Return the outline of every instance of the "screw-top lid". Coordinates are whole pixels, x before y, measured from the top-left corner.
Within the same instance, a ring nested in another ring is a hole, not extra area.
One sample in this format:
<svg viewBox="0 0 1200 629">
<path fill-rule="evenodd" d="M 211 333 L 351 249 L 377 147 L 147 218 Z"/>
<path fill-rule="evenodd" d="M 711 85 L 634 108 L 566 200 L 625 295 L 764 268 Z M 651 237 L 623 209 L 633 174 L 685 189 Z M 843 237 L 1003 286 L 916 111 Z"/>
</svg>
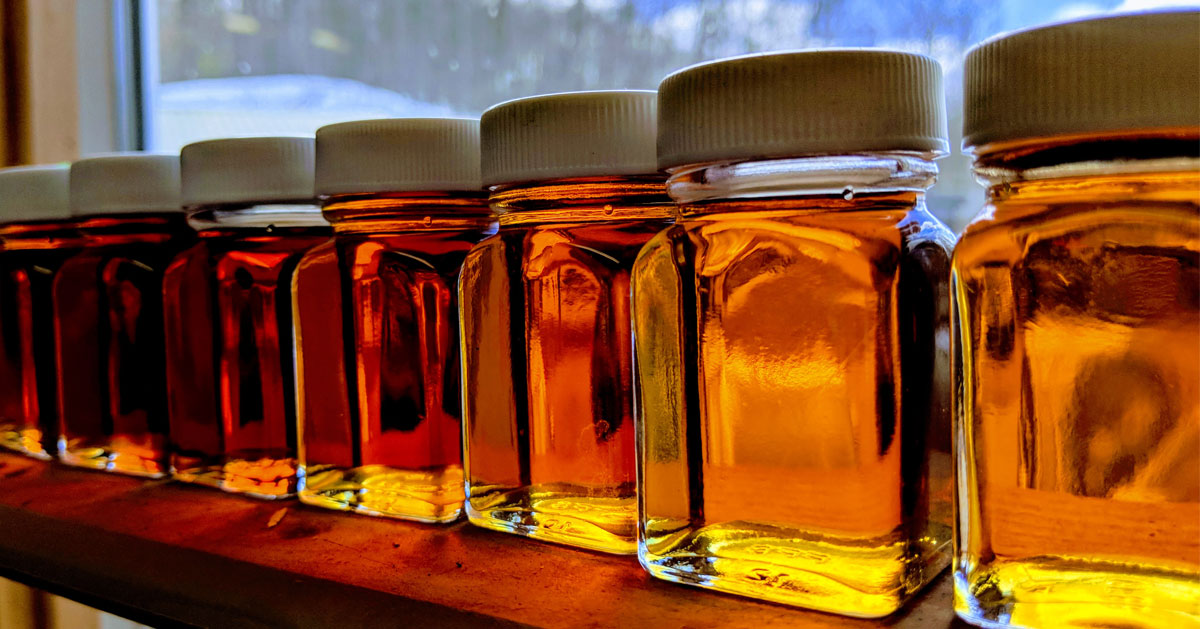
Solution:
<svg viewBox="0 0 1200 629">
<path fill-rule="evenodd" d="M 135 153 L 125 153 L 91 157 L 75 161 L 70 168 L 70 203 L 72 215 L 79 216 L 103 214 L 181 211 L 180 192 L 179 155 Z"/>
<path fill-rule="evenodd" d="M 49 220 L 62 220 L 70 217 L 69 194 L 69 166 L 65 164 L 42 165 L 4 168 L 0 170 L 0 223 Z"/>
<path fill-rule="evenodd" d="M 184 146 L 181 152 L 182 199 L 185 206 L 258 202 L 292 202 L 314 199 L 314 142 L 312 138 L 290 137 L 259 137 L 223 139 L 198 142 Z"/>
<path fill-rule="evenodd" d="M 995 142 L 1074 134 L 1200 126 L 1200 11 L 1174 11 L 1113 16 L 1058 24 L 1005 35 L 985 42 L 967 53 L 964 72 L 964 146 L 977 146 Z"/>
<path fill-rule="evenodd" d="M 414 191 L 478 191 L 482 187 L 480 174 L 479 121 L 474 119 L 428 119 L 413 118 L 358 121 L 323 126 L 316 132 L 316 195 Z"/>
<path fill-rule="evenodd" d="M 634 90 L 575 92 L 529 97 L 498 104 L 485 111 L 481 119 L 482 174 L 484 186 L 575 177 L 649 174 L 657 171 L 655 159 L 656 96 L 654 91 Z"/>
<path fill-rule="evenodd" d="M 756 54 L 704 63 L 677 71 L 664 79 L 659 88 L 658 166 L 663 169 L 712 161 L 773 158 L 809 154 L 843 154 L 870 151 L 910 151 L 943 155 L 949 151 L 941 68 L 935 60 L 921 55 L 884 50 L 846 49 Z"/>
</svg>

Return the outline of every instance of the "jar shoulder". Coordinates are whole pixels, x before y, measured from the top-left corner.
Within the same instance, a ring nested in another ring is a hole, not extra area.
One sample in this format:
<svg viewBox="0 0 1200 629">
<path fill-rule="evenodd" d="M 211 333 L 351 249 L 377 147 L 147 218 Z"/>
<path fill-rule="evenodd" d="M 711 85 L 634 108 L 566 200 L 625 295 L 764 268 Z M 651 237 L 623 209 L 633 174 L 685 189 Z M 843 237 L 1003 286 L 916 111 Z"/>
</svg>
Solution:
<svg viewBox="0 0 1200 629">
<path fill-rule="evenodd" d="M 922 204 L 859 211 L 791 212 L 777 209 L 707 214 L 679 220 L 675 228 L 669 230 L 646 247 L 671 246 L 669 241 L 683 238 L 691 241 L 700 269 L 715 258 L 727 258 L 730 262 L 743 258 L 752 251 L 770 250 L 784 262 L 813 265 L 833 262 L 866 264 L 885 274 L 899 267 L 908 259 L 948 258 L 954 247 L 955 234 Z"/>
<path fill-rule="evenodd" d="M 955 248 L 954 266 L 961 271 L 976 267 L 1000 264 L 1018 265 L 1050 247 L 1069 257 L 1092 255 L 1088 251 L 1102 249 L 1138 249 L 1161 252 L 1173 251 L 1179 254 L 1194 254 L 1200 250 L 1200 192 L 1195 201 L 1130 199 L 1091 204 L 1085 200 L 1048 203 L 993 201 L 966 227 Z"/>
<path fill-rule="evenodd" d="M 338 257 L 344 265 L 355 268 L 374 269 L 384 263 L 434 270 L 440 273 L 456 273 L 470 250 L 487 237 L 495 230 L 472 229 L 464 230 L 396 233 L 336 234 L 328 245 L 336 250 Z"/>
<path fill-rule="evenodd" d="M 479 242 L 466 256 L 464 262 L 464 273 L 499 272 L 522 275 L 526 280 L 549 279 L 568 267 L 581 271 L 604 274 L 615 271 L 629 271 L 639 253 L 648 242 L 672 223 L 667 220 L 655 221 L 626 221 L 505 226 L 497 233 Z"/>
</svg>

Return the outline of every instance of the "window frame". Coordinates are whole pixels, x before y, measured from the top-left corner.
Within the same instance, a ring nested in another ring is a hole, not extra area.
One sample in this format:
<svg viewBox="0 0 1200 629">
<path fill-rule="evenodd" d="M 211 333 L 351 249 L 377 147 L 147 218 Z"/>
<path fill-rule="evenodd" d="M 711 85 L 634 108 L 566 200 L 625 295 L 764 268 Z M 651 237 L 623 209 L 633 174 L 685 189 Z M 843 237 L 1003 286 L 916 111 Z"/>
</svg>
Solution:
<svg viewBox="0 0 1200 629">
<path fill-rule="evenodd" d="M 110 0 L 106 2 L 76 2 L 76 26 L 75 53 L 78 101 L 78 153 L 82 156 L 109 152 L 142 150 L 151 145 L 150 136 L 154 127 L 148 118 L 152 113 L 152 98 L 158 64 L 156 42 L 153 31 L 144 27 L 153 24 L 156 8 L 154 0 Z"/>
</svg>

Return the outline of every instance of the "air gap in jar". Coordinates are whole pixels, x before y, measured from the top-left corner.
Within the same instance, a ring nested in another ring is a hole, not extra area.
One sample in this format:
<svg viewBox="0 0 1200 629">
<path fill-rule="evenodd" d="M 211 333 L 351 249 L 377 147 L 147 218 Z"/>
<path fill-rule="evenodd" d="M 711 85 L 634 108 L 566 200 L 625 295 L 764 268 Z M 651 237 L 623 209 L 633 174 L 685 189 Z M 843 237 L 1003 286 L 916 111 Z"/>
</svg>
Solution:
<svg viewBox="0 0 1200 629">
<path fill-rule="evenodd" d="M 195 240 L 180 204 L 179 156 L 130 153 L 92 157 L 74 162 L 70 169 L 71 210 L 82 238 L 82 251 L 61 265 L 54 282 L 54 320 L 58 361 L 58 395 L 61 412 L 59 458 L 67 464 L 139 476 L 160 477 L 167 473 L 167 402 L 162 300 L 163 275 L 172 257 Z"/>
<path fill-rule="evenodd" d="M 266 499 L 290 497 L 297 490 L 297 444 L 293 361 L 291 284 L 293 272 L 303 252 L 329 239 L 330 229 L 313 197 L 314 140 L 307 138 L 272 137 L 213 140 L 186 145 L 181 152 L 182 197 L 191 225 L 198 230 L 199 243 L 178 255 L 168 269 L 164 284 L 169 409 L 173 474 L 178 479 Z"/>
<path fill-rule="evenodd" d="M 460 516 L 464 497 L 461 446 L 461 390 L 457 282 L 462 261 L 471 247 L 496 231 L 479 176 L 479 121 L 472 119 L 392 119 L 343 123 L 320 128 L 316 135 L 316 189 L 336 236 L 301 259 L 294 280 L 301 458 L 305 478 L 299 499 L 316 506 L 429 522 L 452 522 Z"/>
<path fill-rule="evenodd" d="M 636 512 L 631 352 L 628 302 L 630 269 L 640 247 L 668 224 L 673 211 L 654 162 L 655 94 L 646 90 L 572 93 L 533 97 L 500 104 L 484 112 L 481 122 L 482 174 L 500 223 L 498 234 L 482 242 L 467 256 L 460 282 L 464 393 L 464 425 L 468 518 L 478 526 L 554 542 L 615 553 L 634 553 Z"/>
<path fill-rule="evenodd" d="M 634 266 L 632 306 L 639 396 L 640 561 L 656 577 L 850 616 L 879 617 L 893 612 L 947 565 L 950 535 L 948 273 L 953 234 L 926 209 L 924 198 L 938 171 L 931 160 L 947 152 L 941 73 L 937 62 L 919 55 L 877 50 L 832 50 L 747 56 L 694 66 L 667 77 L 660 86 L 658 163 L 671 174 L 667 190 L 680 207 L 676 224 L 648 244 Z"/>
<path fill-rule="evenodd" d="M 57 453 L 58 415 L 52 292 L 54 275 L 65 260 L 77 251 L 80 243 L 69 208 L 69 168 L 64 164 L 0 168 L 0 445 L 36 458 L 49 459 Z"/>
<path fill-rule="evenodd" d="M 975 170 L 988 185 L 987 206 L 965 230 L 954 257 L 958 469 L 955 603 L 958 616 L 981 626 L 1200 627 L 1200 105 L 1200 11 L 1181 11 L 1109 17 L 1054 25 L 999 37 L 972 50 L 966 57 L 964 143 L 975 155 Z"/>
</svg>

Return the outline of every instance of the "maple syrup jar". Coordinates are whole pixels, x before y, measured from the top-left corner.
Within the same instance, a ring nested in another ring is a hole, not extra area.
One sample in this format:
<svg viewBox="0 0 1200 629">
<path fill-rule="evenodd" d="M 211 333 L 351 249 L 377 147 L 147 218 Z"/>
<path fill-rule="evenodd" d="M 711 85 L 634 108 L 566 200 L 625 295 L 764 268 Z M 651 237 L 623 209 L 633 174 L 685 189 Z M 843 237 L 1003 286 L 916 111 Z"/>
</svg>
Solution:
<svg viewBox="0 0 1200 629">
<path fill-rule="evenodd" d="M 79 160 L 70 167 L 71 210 L 82 238 L 82 251 L 65 262 L 56 275 L 53 291 L 58 373 L 58 400 L 60 411 L 59 458 L 66 464 L 156 478 L 167 474 L 167 419 L 162 300 L 163 275 L 171 258 L 195 239 L 180 205 L 179 155 L 121 154 Z"/>
<path fill-rule="evenodd" d="M 0 445 L 36 458 L 49 459 L 57 452 L 58 414 L 56 391 L 55 337 L 52 307 L 52 290 L 54 275 L 65 260 L 76 252 L 80 242 L 69 208 L 69 171 L 67 165 L 43 165 L 0 169 Z"/>
<path fill-rule="evenodd" d="M 1200 11 L 1181 11 L 1112 17 L 1054 25 L 999 37 L 972 50 L 966 58 L 964 144 L 974 152 L 976 172 L 988 186 L 987 206 L 965 230 L 954 257 L 957 481 L 956 612 L 965 620 L 983 626 L 1058 627 L 1200 627 Z"/>
<path fill-rule="evenodd" d="M 316 135 L 316 188 L 335 233 L 334 239 L 309 251 L 299 263 L 294 279 L 297 386 L 301 436 L 302 501 L 316 506 L 429 522 L 450 522 L 460 517 L 463 500 L 461 401 L 457 281 L 463 259 L 471 247 L 496 230 L 480 180 L 479 121 L 471 119 L 393 119 L 343 123 L 320 128 Z"/>
<path fill-rule="evenodd" d="M 313 197 L 314 142 L 309 138 L 268 137 L 215 140 L 186 145 L 181 152 L 182 199 L 191 225 L 198 231 L 199 242 L 174 258 L 163 279 L 172 471 L 176 479 L 266 499 L 294 496 L 298 485 L 296 418 L 293 358 L 292 283 L 295 268 L 304 252 L 328 240 L 330 229 Z"/>
<path fill-rule="evenodd" d="M 629 327 L 629 274 L 635 256 L 644 243 L 668 224 L 673 212 L 654 162 L 655 93 L 644 91 L 610 91 L 539 96 L 500 104 L 486 111 L 481 119 L 482 174 L 500 223 L 499 231 L 468 253 L 461 276 L 465 459 L 468 520 L 482 527 L 604 552 L 628 554 L 635 551 L 636 506 L 631 351 Z"/>
<path fill-rule="evenodd" d="M 634 264 L 632 309 L 638 401 L 640 522 L 639 559 L 658 578 L 851 616 L 878 617 L 892 613 L 948 564 L 950 535 L 948 276 L 953 234 L 926 209 L 924 198 L 938 171 L 932 160 L 948 151 L 939 64 L 924 56 L 877 50 L 830 50 L 746 56 L 694 66 L 665 78 L 659 89 L 658 164 L 670 173 L 667 189 L 680 208 L 676 224 L 651 240 Z"/>
</svg>

